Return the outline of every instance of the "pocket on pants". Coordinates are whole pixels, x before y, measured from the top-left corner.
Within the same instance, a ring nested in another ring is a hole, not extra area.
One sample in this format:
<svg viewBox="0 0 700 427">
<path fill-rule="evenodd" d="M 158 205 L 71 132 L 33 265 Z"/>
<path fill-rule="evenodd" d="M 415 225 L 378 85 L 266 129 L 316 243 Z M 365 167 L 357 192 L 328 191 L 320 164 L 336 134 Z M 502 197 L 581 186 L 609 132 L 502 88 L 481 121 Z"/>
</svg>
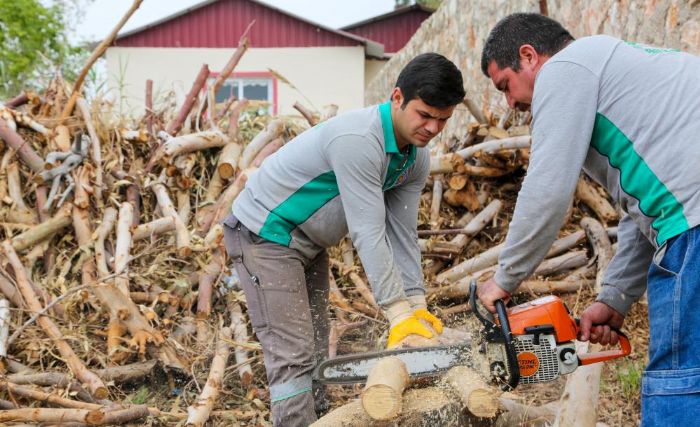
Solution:
<svg viewBox="0 0 700 427">
<path fill-rule="evenodd" d="M 690 368 L 691 369 L 645 371 L 642 381 L 642 395 L 647 396 L 681 395 L 688 394 L 700 393 L 700 368 Z"/>
<path fill-rule="evenodd" d="M 267 327 L 268 323 L 264 293 L 260 286 L 259 279 L 251 273 L 243 258 L 242 240 L 241 235 L 242 231 L 235 217 L 230 216 L 236 221 L 231 223 L 225 223 L 224 228 L 224 242 L 227 253 L 235 268 L 246 297 L 246 304 L 249 318 L 255 331 L 259 331 Z"/>
</svg>

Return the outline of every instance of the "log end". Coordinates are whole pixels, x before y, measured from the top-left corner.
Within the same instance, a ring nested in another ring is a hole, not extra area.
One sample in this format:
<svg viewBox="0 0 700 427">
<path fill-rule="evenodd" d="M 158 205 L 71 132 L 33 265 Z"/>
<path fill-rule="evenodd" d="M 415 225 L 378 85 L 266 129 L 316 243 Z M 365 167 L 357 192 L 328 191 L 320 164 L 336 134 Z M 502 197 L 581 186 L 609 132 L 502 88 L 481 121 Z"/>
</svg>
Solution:
<svg viewBox="0 0 700 427">
<path fill-rule="evenodd" d="M 235 164 L 227 163 L 223 163 L 221 164 L 220 164 L 218 169 L 220 177 L 225 180 L 228 180 L 234 177 L 236 171 Z"/>
<path fill-rule="evenodd" d="M 490 390 L 475 390 L 470 395 L 467 402 L 467 406 L 470 412 L 474 415 L 481 418 L 492 418 L 496 416 L 499 409 L 499 402 L 497 396 Z"/>
<path fill-rule="evenodd" d="M 389 420 L 396 417 L 401 411 L 402 401 L 402 394 L 390 386 L 383 384 L 376 384 L 362 391 L 362 405 L 365 411 L 372 419 L 379 420 Z"/>
<path fill-rule="evenodd" d="M 109 395 L 108 389 L 107 388 L 103 386 L 99 386 L 93 390 L 93 395 L 96 399 L 101 400 L 106 399 Z"/>
</svg>

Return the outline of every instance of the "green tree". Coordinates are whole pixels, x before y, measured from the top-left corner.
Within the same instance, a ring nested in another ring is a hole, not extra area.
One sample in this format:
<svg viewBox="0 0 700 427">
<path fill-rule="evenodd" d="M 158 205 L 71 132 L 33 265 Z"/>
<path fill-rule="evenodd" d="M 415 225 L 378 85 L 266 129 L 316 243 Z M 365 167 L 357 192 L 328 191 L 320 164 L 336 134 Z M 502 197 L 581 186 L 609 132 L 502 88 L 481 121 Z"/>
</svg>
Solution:
<svg viewBox="0 0 700 427">
<path fill-rule="evenodd" d="M 46 84 L 41 80 L 49 73 L 53 73 L 56 66 L 62 66 L 67 63 L 75 65 L 71 59 L 82 52 L 82 49 L 71 47 L 67 34 L 65 19 L 65 4 L 60 2 L 46 7 L 38 0 L 0 0 L 0 96 L 4 98 L 15 95 L 24 88 L 35 88 Z"/>
</svg>

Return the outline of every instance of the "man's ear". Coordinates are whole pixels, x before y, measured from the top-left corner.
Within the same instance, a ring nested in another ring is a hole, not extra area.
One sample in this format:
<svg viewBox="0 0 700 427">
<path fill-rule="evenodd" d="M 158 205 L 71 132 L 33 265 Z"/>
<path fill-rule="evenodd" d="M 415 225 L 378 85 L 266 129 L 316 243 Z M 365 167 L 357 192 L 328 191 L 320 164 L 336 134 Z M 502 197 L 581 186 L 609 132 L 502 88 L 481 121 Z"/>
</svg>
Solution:
<svg viewBox="0 0 700 427">
<path fill-rule="evenodd" d="M 395 87 L 392 91 L 390 99 L 392 104 L 393 104 L 397 107 L 401 107 L 403 105 L 404 99 L 403 93 L 399 87 Z"/>
<path fill-rule="evenodd" d="M 525 45 L 520 46 L 519 51 L 520 62 L 524 65 L 535 66 L 539 63 L 540 58 L 538 53 L 532 45 L 528 44 L 523 44 Z"/>
</svg>

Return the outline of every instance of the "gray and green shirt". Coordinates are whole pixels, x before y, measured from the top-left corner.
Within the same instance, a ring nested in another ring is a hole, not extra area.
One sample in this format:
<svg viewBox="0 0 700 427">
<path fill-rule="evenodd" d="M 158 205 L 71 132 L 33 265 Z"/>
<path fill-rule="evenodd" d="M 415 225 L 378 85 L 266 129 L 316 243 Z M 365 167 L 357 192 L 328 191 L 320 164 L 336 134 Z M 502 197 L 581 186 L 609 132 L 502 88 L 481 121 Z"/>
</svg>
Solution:
<svg viewBox="0 0 700 427">
<path fill-rule="evenodd" d="M 245 188 L 233 204 L 233 214 L 251 231 L 268 240 L 296 250 L 308 258 L 313 258 L 318 252 L 339 242 L 348 232 L 358 253 L 378 303 L 385 306 L 407 296 L 425 293 L 417 239 L 417 222 L 419 198 L 429 171 L 429 154 L 427 149 L 409 145 L 402 153 L 397 148 L 389 103 L 345 113 L 318 125 L 296 137 L 263 163 L 260 169 L 251 175 Z"/>
<path fill-rule="evenodd" d="M 594 36 L 576 40 L 547 61 L 537 75 L 532 103 L 533 123 L 533 142 L 527 175 L 523 183 L 495 278 L 500 286 L 512 292 L 535 269 L 556 237 L 574 192 L 581 168 L 607 189 L 625 213 L 619 224 L 618 251 L 608 267 L 599 299 L 624 314 L 646 289 L 646 274 L 655 249 L 674 236 L 700 224 L 700 58 L 676 51 L 629 43 L 607 36 Z"/>
</svg>

